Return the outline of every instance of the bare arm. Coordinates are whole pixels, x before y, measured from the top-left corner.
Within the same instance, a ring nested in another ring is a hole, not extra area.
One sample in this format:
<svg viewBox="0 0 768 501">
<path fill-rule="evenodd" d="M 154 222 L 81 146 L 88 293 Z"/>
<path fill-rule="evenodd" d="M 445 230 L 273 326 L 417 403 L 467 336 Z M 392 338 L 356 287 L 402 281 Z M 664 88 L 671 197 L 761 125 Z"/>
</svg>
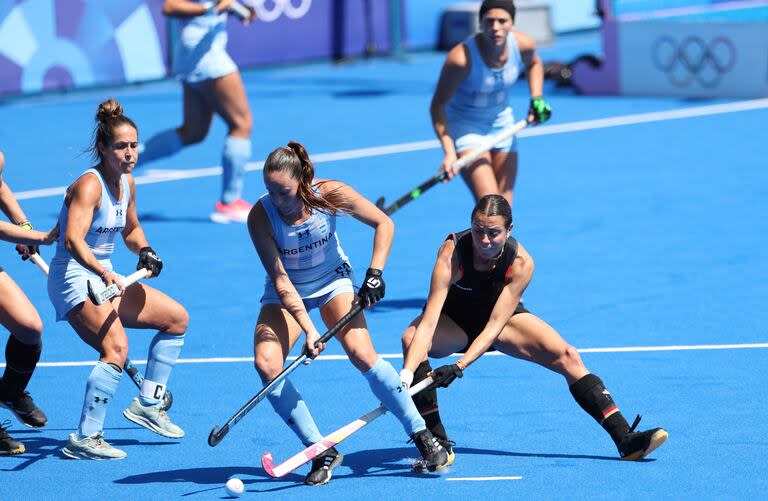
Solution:
<svg viewBox="0 0 768 501">
<path fill-rule="evenodd" d="M 106 270 L 99 262 L 85 241 L 85 237 L 92 223 L 94 213 L 100 206 L 102 190 L 100 182 L 94 174 L 84 174 L 70 188 L 64 201 L 68 206 L 67 228 L 64 237 L 64 245 L 74 259 L 83 266 L 101 277 Z"/>
<path fill-rule="evenodd" d="M 430 106 L 430 113 L 434 130 L 447 157 L 456 158 L 456 151 L 448 129 L 445 106 L 452 97 L 463 80 L 468 76 L 470 69 L 470 63 L 465 44 L 459 44 L 450 51 L 443 66 Z"/>
<path fill-rule="evenodd" d="M 533 274 L 534 264 L 532 259 L 520 244 L 517 255 L 511 266 L 512 270 L 505 286 L 495 304 L 485 328 L 471 344 L 465 353 L 458 362 L 459 367 L 466 368 L 489 349 L 498 337 L 513 314 L 525 289 L 529 284 Z"/>
<path fill-rule="evenodd" d="M 13 224 L 19 224 L 27 220 L 27 218 L 17 201 L 10 187 L 4 181 L 2 177 L 2 173 L 4 169 L 4 157 L 1 151 L 0 154 L 0 209 L 9 219 Z"/>
<path fill-rule="evenodd" d="M 515 32 L 515 38 L 524 64 L 526 69 L 530 94 L 532 97 L 543 96 L 543 91 L 544 73 L 542 61 L 536 51 L 536 42 L 529 36 L 519 32 Z"/>
<path fill-rule="evenodd" d="M 424 312 L 418 325 L 404 362 L 404 369 L 413 373 L 421 362 L 426 358 L 431 347 L 435 330 L 437 326 L 442 308 L 447 297 L 450 286 L 458 272 L 458 265 L 455 253 L 455 241 L 447 240 L 441 245 L 432 274 L 429 294 Z"/>
<path fill-rule="evenodd" d="M 261 204 L 257 203 L 250 211 L 247 223 L 250 236 L 265 270 L 274 284 L 279 298 L 284 306 L 297 322 L 305 333 L 318 333 L 306 309 L 300 296 L 291 281 L 279 257 L 278 249 L 275 244 L 271 225 Z"/>
<path fill-rule="evenodd" d="M 149 246 L 148 242 L 138 219 L 136 204 L 136 197 L 135 182 L 132 175 L 127 175 L 130 192 L 130 198 L 126 216 L 126 224 L 122 232 L 123 239 L 126 245 L 131 252 L 138 254 L 142 248 Z"/>
<path fill-rule="evenodd" d="M 0 221 L 0 240 L 31 246 L 44 245 L 49 245 L 55 241 L 58 235 L 58 226 L 49 232 L 42 232 L 34 230 L 30 230 L 4 221 Z"/>
<path fill-rule="evenodd" d="M 341 196 L 344 201 L 343 210 L 359 221 L 375 229 L 373 250 L 369 268 L 383 270 L 392 244 L 394 233 L 394 224 L 391 219 L 372 203 L 349 186 L 337 181 L 323 181 L 320 185 L 321 194 L 332 192 Z"/>
</svg>

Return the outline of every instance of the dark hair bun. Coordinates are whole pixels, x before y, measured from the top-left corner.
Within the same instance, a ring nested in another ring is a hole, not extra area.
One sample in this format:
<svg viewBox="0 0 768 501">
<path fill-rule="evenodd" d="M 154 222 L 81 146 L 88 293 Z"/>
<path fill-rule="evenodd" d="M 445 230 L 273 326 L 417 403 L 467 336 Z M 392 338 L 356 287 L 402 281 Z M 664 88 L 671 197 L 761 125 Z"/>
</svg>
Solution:
<svg viewBox="0 0 768 501">
<path fill-rule="evenodd" d="M 123 107 L 114 99 L 110 98 L 100 104 L 96 116 L 96 120 L 103 123 L 122 116 L 124 115 Z"/>
</svg>

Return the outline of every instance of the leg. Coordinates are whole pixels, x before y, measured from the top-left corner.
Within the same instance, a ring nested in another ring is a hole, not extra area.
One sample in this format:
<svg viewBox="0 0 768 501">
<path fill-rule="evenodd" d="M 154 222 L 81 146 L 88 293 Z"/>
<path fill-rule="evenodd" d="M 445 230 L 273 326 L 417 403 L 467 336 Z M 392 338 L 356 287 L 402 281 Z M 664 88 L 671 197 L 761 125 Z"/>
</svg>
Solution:
<svg viewBox="0 0 768 501">
<path fill-rule="evenodd" d="M 39 360 L 42 349 L 42 322 L 37 311 L 23 292 L 7 273 L 0 268 L 0 322 L 10 333 L 5 350 L 6 368 L 0 381 L 0 406 L 10 409 L 24 425 L 35 428 L 45 426 L 48 418 L 34 403 L 26 389 Z"/>
<path fill-rule="evenodd" d="M 491 157 L 491 162 L 497 185 L 498 193 L 506 199 L 512 204 L 513 200 L 513 192 L 518 170 L 518 153 L 515 151 L 493 151 Z"/>
<path fill-rule="evenodd" d="M 184 434 L 183 430 L 171 422 L 165 411 L 160 408 L 167 386 L 167 382 L 180 354 L 189 320 L 186 310 L 177 302 L 163 293 L 144 283 L 136 283 L 128 287 L 123 296 L 116 299 L 113 303 L 123 325 L 129 328 L 154 329 L 158 331 L 150 344 L 146 374 L 140 390 L 140 394 L 123 413 L 126 418 L 152 431 L 168 438 L 182 438 Z"/>
<path fill-rule="evenodd" d="M 384 406 L 398 418 L 407 434 L 411 437 L 429 466 L 430 472 L 440 469 L 448 465 L 448 454 L 427 429 L 425 424 L 408 393 L 404 391 L 397 372 L 391 364 L 378 356 L 371 342 L 364 317 L 360 314 L 355 317 L 337 336 L 353 364 L 363 374 L 375 396 L 381 401 Z M 321 314 L 326 325 L 332 326 L 351 308 L 355 297 L 353 293 L 342 293 L 332 299 L 321 308 Z"/>
<path fill-rule="evenodd" d="M 490 153 L 485 153 L 471 165 L 465 168 L 460 171 L 462 177 L 472 193 L 476 201 L 485 195 L 498 193 L 497 183 L 492 165 Z M 462 151 L 459 155 L 459 158 L 464 157 L 474 151 L 470 149 Z"/>
<path fill-rule="evenodd" d="M 127 337 L 117 313 L 109 303 L 97 306 L 86 300 L 71 310 L 67 315 L 67 320 L 81 339 L 98 351 L 100 356 L 99 361 L 89 375 L 79 427 L 77 432 L 70 435 L 66 446 L 62 452 L 69 457 L 77 459 L 123 459 L 126 455 L 123 451 L 113 448 L 103 440 L 103 426 L 108 404 L 112 399 L 119 383 L 128 348 Z"/>
<path fill-rule="evenodd" d="M 494 345 L 499 351 L 524 360 L 532 361 L 564 376 L 576 402 L 606 430 L 619 448 L 622 457 L 626 459 L 638 459 L 649 453 L 666 440 L 666 432 L 660 429 L 649 430 L 648 432 L 634 433 L 621 413 L 600 378 L 588 371 L 575 348 L 566 343 L 556 331 L 542 320 L 529 313 L 519 313 L 511 318 Z M 638 452 L 637 448 L 642 448 L 643 454 L 638 457 L 626 457 Z M 646 439 L 649 443 L 643 446 Z"/>
<path fill-rule="evenodd" d="M 212 83 L 212 100 L 216 112 L 220 115 L 227 125 L 228 133 L 222 156 L 222 165 L 224 170 L 221 200 L 222 204 L 231 204 L 241 198 L 246 165 L 251 155 L 251 146 L 252 118 L 241 76 L 239 72 L 235 72 L 223 77 L 215 79 Z"/>
<path fill-rule="evenodd" d="M 184 82 L 183 87 L 183 110 L 184 116 L 182 126 L 177 129 L 169 129 L 159 133 L 152 137 L 146 142 L 140 158 L 143 164 L 175 154 L 184 146 L 199 143 L 206 137 L 213 118 L 213 110 L 204 93 L 199 89 Z"/>
</svg>

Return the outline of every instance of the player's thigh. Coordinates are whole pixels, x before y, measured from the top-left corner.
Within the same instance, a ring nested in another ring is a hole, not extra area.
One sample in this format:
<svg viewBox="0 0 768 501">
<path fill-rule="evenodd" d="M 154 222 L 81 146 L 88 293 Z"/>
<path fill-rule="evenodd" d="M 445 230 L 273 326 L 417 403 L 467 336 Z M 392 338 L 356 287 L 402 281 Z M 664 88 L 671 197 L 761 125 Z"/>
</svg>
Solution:
<svg viewBox="0 0 768 501">
<path fill-rule="evenodd" d="M 42 328 L 42 322 L 37 311 L 22 290 L 8 274 L 0 268 L 0 323 L 19 340 L 28 344 L 36 343 L 39 339 Z"/>
<path fill-rule="evenodd" d="M 518 170 L 518 153 L 515 151 L 498 151 L 491 154 L 491 162 L 498 188 L 503 196 L 505 192 L 513 190 Z"/>
<path fill-rule="evenodd" d="M 365 370 L 372 367 L 378 357 L 371 340 L 363 312 L 356 315 L 343 327 L 339 331 L 336 336 L 352 362 L 358 369 Z M 354 293 L 347 292 L 338 295 L 321 307 L 321 315 L 326 326 L 330 328 L 337 324 L 352 308 L 356 297 Z"/>
<path fill-rule="evenodd" d="M 97 351 L 102 358 L 108 357 L 109 361 L 123 363 L 128 351 L 128 339 L 119 315 L 112 303 L 108 302 L 101 305 L 96 305 L 87 300 L 68 311 L 66 318 L 71 326 L 82 340 Z"/>
<path fill-rule="evenodd" d="M 214 96 L 213 103 L 216 112 L 220 115 L 227 125 L 230 131 L 236 135 L 240 135 L 249 136 L 252 128 L 252 117 L 242 79 L 239 72 L 234 72 L 222 77 L 214 79 L 212 83 L 212 91 Z"/>
<path fill-rule="evenodd" d="M 281 304 L 264 304 L 260 311 L 254 333 L 254 354 L 256 359 L 257 367 L 278 366 L 282 365 L 291 349 L 302 334 L 302 329 L 287 309 Z"/>
<path fill-rule="evenodd" d="M 183 83 L 183 123 L 181 129 L 182 140 L 185 144 L 201 142 L 207 134 L 211 125 L 214 112 L 214 108 L 211 97 L 211 82 L 204 82 L 194 86 L 187 83 Z"/>
<path fill-rule="evenodd" d="M 552 369 L 554 363 L 562 357 L 571 346 L 561 337 L 557 331 L 541 319 L 530 313 L 521 313 L 512 316 L 493 345 L 499 351 L 517 358 L 533 362 L 548 368 Z"/>
<path fill-rule="evenodd" d="M 121 321 L 125 327 L 141 329 L 155 329 L 170 334 L 183 334 L 188 326 L 189 316 L 185 308 L 171 297 L 145 283 L 137 282 L 127 287 L 123 295 L 113 299 L 113 306 L 119 314 Z"/>
<path fill-rule="evenodd" d="M 478 199 L 487 194 L 496 194 L 498 190 L 496 177 L 492 167 L 491 158 L 490 153 L 485 153 L 469 166 L 463 168 L 460 172 L 461 176 L 472 192 L 475 198 Z M 460 152 L 459 158 L 469 155 L 474 151 L 471 149 Z"/>
<path fill-rule="evenodd" d="M 428 355 L 433 358 L 443 358 L 465 348 L 468 342 L 469 338 L 467 334 L 456 322 L 446 315 L 441 314 L 433 337 L 432 344 Z"/>
</svg>

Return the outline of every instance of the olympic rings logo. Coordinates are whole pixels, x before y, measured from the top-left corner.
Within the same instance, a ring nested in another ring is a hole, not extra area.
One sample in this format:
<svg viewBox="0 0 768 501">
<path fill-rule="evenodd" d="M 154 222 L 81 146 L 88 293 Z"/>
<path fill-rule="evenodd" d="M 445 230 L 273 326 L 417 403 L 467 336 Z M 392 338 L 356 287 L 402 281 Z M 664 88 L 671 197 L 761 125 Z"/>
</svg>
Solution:
<svg viewBox="0 0 768 501">
<path fill-rule="evenodd" d="M 274 22 L 283 14 L 290 19 L 298 19 L 304 17 L 310 9 L 312 4 L 312 0 L 252 0 L 248 3 L 255 9 L 258 20 L 264 22 Z"/>
<path fill-rule="evenodd" d="M 724 74 L 728 73 L 735 65 L 737 58 L 736 49 L 732 41 L 724 37 L 717 37 L 707 42 L 696 36 L 688 36 L 679 43 L 669 36 L 662 36 L 655 41 L 652 48 L 652 57 L 655 67 L 666 74 L 670 82 L 677 87 L 687 87 L 696 81 L 703 87 L 710 88 L 716 87 L 720 82 Z"/>
</svg>

